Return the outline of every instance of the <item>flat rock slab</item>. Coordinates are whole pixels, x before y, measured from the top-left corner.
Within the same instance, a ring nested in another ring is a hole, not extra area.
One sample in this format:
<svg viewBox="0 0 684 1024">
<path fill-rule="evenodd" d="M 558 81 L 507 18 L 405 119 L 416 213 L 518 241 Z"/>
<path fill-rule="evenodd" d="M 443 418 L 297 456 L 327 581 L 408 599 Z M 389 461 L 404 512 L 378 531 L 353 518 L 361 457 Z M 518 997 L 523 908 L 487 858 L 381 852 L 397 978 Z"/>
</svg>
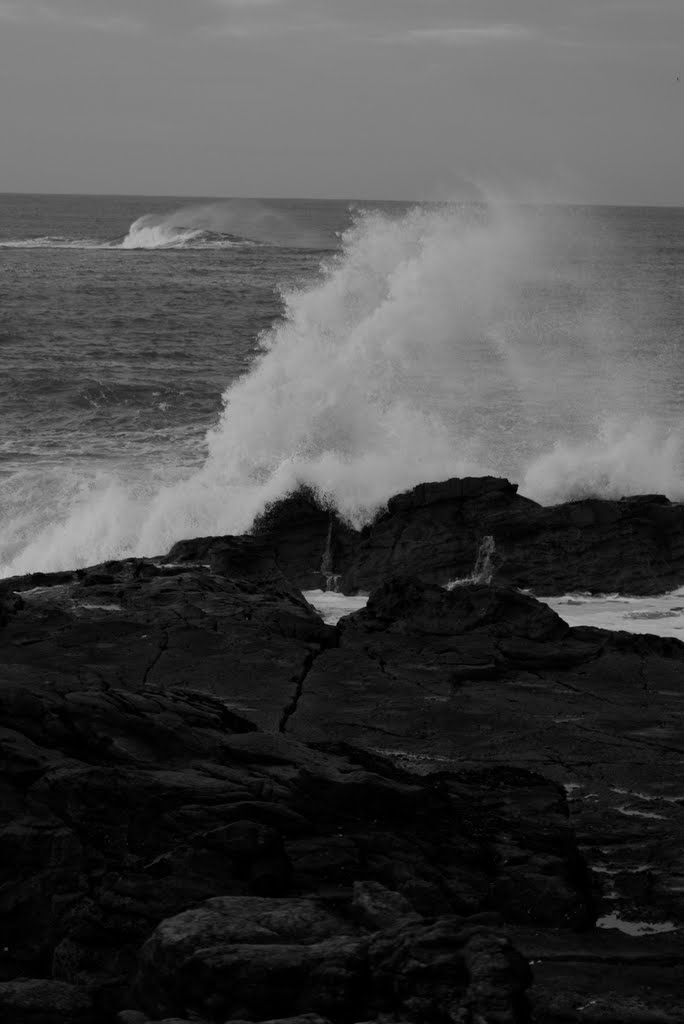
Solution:
<svg viewBox="0 0 684 1024">
<path fill-rule="evenodd" d="M 18 604 L 2 632 L 1 646 L 5 683 L 36 678 L 62 691 L 78 688 L 142 690 L 168 693 L 172 689 L 212 694 L 263 728 L 277 729 L 312 653 L 337 640 L 335 631 L 323 624 L 315 611 L 281 574 L 233 579 L 207 566 L 192 564 L 159 565 L 151 561 L 129 560 L 77 572 L 2 581 L 2 591 Z"/>
</svg>

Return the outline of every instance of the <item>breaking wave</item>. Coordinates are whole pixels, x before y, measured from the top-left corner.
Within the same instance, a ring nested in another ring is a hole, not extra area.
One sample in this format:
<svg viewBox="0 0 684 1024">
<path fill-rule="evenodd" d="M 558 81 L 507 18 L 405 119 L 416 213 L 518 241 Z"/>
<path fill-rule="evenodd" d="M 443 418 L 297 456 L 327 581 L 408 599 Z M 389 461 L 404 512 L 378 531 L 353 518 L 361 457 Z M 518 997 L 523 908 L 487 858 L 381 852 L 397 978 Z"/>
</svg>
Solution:
<svg viewBox="0 0 684 1024">
<path fill-rule="evenodd" d="M 356 525 L 364 523 L 391 494 L 422 481 L 466 474 L 496 473 L 521 482 L 521 492 L 547 503 L 586 494 L 613 495 L 657 490 L 684 500 L 681 435 L 653 419 L 633 420 L 638 381 L 619 344 L 624 325 L 604 324 L 585 302 L 563 302 L 562 324 L 552 324 L 553 296 L 581 288 L 571 262 L 566 263 L 557 230 L 549 234 L 535 215 L 495 204 L 485 209 L 460 206 L 418 208 L 397 218 L 377 213 L 360 214 L 314 282 L 283 294 L 285 316 L 261 337 L 261 351 L 250 372 L 226 389 L 222 418 L 207 435 L 204 462 L 183 480 L 133 480 L 105 473 L 63 481 L 60 492 L 24 493 L 4 531 L 4 574 L 69 567 L 115 557 L 162 553 L 181 537 L 246 531 L 265 504 L 306 483 Z M 207 230 L 198 220 L 188 229 L 187 218 L 162 230 Z M 136 233 L 161 228 L 137 222 Z"/>
<path fill-rule="evenodd" d="M 168 225 L 155 223 L 154 218 L 144 217 L 134 222 L 124 240 L 112 248 L 125 249 L 180 249 L 231 248 L 237 245 L 256 244 L 243 239 L 216 235 L 198 229 L 175 227 Z"/>
<path fill-rule="evenodd" d="M 237 245 L 278 245 L 301 248 L 326 248 L 329 243 L 319 231 L 303 226 L 298 219 L 257 201 L 245 200 L 231 200 L 187 207 L 162 215 L 146 215 L 135 221 L 118 247 L 124 249 L 219 248 Z"/>
</svg>

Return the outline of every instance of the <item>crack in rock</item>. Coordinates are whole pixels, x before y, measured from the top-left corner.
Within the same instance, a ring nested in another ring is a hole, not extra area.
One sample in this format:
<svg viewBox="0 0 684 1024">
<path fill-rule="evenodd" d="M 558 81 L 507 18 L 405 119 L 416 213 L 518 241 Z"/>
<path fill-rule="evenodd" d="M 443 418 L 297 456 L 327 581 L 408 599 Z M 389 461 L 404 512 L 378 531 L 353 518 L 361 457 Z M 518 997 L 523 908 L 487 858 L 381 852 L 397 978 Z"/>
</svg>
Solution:
<svg viewBox="0 0 684 1024">
<path fill-rule="evenodd" d="M 316 661 L 327 648 L 322 645 L 315 649 L 313 648 L 309 650 L 304 661 L 302 672 L 292 680 L 295 684 L 295 690 L 290 701 L 283 709 L 279 723 L 279 732 L 284 733 L 287 729 L 288 723 L 297 710 L 303 691 L 305 681 Z"/>
<path fill-rule="evenodd" d="M 168 648 L 169 640 L 168 632 L 164 632 L 161 637 L 158 651 L 153 659 L 144 672 L 142 682 L 144 687 L 147 683 L 148 677 Z"/>
</svg>

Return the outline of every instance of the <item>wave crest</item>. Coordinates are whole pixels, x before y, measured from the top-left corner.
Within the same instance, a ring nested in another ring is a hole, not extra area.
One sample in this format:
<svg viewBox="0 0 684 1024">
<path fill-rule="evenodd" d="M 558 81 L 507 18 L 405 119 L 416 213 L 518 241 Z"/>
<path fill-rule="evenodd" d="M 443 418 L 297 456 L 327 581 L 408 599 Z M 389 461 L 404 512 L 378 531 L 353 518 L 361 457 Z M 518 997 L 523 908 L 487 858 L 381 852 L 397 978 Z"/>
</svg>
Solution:
<svg viewBox="0 0 684 1024">
<path fill-rule="evenodd" d="M 147 215 L 135 221 L 131 226 L 128 233 L 118 247 L 122 249 L 157 249 L 182 247 L 199 239 L 204 235 L 200 229 L 185 228 L 168 223 L 159 222 L 155 216 Z"/>
</svg>

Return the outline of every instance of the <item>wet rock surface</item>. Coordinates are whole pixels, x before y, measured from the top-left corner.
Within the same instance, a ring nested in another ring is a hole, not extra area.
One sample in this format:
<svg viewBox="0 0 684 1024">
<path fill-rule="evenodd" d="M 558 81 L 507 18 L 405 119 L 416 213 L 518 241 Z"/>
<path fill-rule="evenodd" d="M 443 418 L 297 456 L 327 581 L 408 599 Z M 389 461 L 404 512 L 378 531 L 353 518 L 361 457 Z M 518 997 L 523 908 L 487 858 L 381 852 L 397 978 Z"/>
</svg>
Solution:
<svg viewBox="0 0 684 1024">
<path fill-rule="evenodd" d="M 273 535 L 185 541 L 166 556 L 0 582 L 0 1019 L 14 1024 L 276 1021 L 303 1024 L 385 1022 L 669 1022 L 681 1020 L 684 816 L 684 645 L 672 640 L 567 626 L 545 605 L 505 585 L 466 584 L 449 591 L 416 576 L 392 578 L 375 590 L 366 608 L 333 627 L 325 625 L 297 588 L 313 548 L 273 546 Z M 481 500 L 500 510 L 525 501 L 499 482 L 463 483 L 460 501 Z M 389 515 L 410 513 L 414 497 L 399 496 Z M 441 504 L 440 491 L 423 489 L 420 508 Z M 331 552 L 330 516 L 318 530 Z M 300 565 L 292 580 L 284 570 L 295 557 Z"/>
</svg>

